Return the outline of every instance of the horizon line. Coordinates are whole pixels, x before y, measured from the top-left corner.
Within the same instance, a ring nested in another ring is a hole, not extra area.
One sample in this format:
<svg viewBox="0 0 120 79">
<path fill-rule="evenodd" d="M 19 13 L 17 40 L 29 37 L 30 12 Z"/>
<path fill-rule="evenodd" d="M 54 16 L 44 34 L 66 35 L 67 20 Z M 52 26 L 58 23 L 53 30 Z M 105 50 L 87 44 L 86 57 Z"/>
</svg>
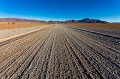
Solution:
<svg viewBox="0 0 120 79">
<path fill-rule="evenodd" d="M 46 21 L 61 21 L 74 20 L 80 20 L 85 19 L 87 18 L 77 19 L 48 19 L 42 18 L 44 19 L 36 18 L 29 18 L 17 17 L 0 17 L 1 18 L 11 18 L 22 19 L 33 20 Z M 88 18 L 90 19 L 94 19 L 104 21 L 111 23 L 115 23 L 120 22 L 120 21 L 110 21 L 98 18 Z"/>
</svg>

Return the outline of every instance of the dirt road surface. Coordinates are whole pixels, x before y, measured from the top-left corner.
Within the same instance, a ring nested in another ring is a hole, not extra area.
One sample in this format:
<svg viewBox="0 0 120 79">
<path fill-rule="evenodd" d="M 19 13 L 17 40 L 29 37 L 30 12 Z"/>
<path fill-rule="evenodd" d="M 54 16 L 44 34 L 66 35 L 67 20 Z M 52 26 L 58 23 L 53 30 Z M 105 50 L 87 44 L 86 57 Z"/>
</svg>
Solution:
<svg viewBox="0 0 120 79">
<path fill-rule="evenodd" d="M 4 44 L 0 44 L 0 79 L 120 79 L 120 37 L 119 33 L 115 34 L 114 33 L 110 34 L 103 32 L 102 33 L 94 30 L 82 28 L 67 27 L 62 25 L 54 25 L 56 26 L 48 27 L 47 28 L 19 37 L 18 37 L 12 41 L 9 42 Z M 5 42 L 0 42 L 3 43 Z"/>
</svg>

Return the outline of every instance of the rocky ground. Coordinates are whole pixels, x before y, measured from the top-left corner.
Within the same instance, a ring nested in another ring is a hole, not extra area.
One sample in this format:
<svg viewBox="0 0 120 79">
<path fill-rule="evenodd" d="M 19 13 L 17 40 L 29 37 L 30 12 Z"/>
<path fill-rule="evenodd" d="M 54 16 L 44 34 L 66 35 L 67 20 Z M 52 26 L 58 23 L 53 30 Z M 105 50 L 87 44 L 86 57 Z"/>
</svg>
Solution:
<svg viewBox="0 0 120 79">
<path fill-rule="evenodd" d="M 120 34 L 112 32 L 112 34 L 108 32 L 94 29 L 83 28 L 79 28 L 69 27 L 61 25 L 56 24 L 55 26 L 45 28 L 41 30 L 32 33 L 17 37 L 17 39 L 14 39 L 6 43 L 7 42 L 0 42 L 0 53 L 0 78 L 3 79 L 120 79 Z"/>
</svg>

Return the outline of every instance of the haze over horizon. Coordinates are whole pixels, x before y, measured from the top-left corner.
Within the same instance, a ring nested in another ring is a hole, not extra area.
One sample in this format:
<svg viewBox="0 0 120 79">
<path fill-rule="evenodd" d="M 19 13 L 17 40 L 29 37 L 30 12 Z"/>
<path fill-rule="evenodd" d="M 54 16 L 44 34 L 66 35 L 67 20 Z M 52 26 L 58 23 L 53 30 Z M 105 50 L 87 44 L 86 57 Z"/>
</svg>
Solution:
<svg viewBox="0 0 120 79">
<path fill-rule="evenodd" d="M 78 20 L 79 19 L 88 18 L 99 19 L 104 20 L 110 22 L 120 22 L 120 4 L 119 6 L 120 0 L 0 0 L 0 18 L 24 18 L 29 19 L 46 20 L 60 20 L 60 21 L 72 19 Z"/>
</svg>

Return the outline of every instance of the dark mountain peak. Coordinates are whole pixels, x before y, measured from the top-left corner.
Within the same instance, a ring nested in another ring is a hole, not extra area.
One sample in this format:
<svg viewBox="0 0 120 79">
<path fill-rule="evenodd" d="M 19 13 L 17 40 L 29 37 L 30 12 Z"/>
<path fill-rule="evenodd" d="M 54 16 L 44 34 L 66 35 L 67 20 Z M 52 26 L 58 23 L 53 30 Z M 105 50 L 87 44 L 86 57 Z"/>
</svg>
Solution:
<svg viewBox="0 0 120 79">
<path fill-rule="evenodd" d="M 83 18 L 85 19 L 79 20 L 68 20 L 64 22 L 71 23 L 108 23 L 108 22 L 97 19 Z"/>
</svg>

